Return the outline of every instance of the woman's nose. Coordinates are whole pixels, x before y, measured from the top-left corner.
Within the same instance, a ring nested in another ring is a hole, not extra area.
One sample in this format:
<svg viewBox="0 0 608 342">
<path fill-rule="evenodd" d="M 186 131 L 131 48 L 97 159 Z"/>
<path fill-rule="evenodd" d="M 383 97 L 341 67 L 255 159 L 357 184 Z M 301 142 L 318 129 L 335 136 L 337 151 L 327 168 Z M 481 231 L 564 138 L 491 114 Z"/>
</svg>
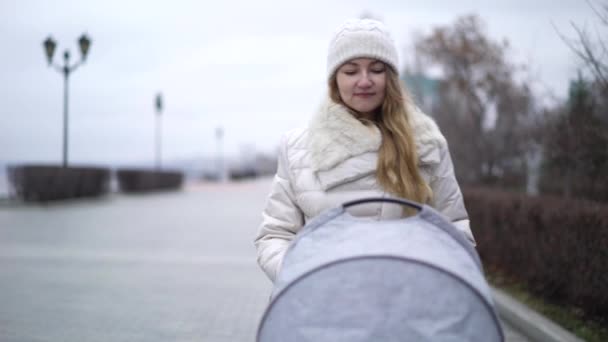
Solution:
<svg viewBox="0 0 608 342">
<path fill-rule="evenodd" d="M 371 87 L 373 83 L 367 73 L 363 73 L 360 79 L 359 80 L 357 85 L 362 88 L 366 88 Z"/>
</svg>

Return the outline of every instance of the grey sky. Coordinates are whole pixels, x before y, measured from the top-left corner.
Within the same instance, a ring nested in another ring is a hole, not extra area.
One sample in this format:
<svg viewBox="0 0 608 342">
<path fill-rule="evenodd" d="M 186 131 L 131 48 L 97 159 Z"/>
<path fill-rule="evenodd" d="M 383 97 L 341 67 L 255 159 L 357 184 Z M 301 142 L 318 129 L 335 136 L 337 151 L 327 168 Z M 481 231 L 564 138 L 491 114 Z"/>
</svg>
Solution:
<svg viewBox="0 0 608 342">
<path fill-rule="evenodd" d="M 368 11 L 382 18 L 392 31 L 399 48 L 402 63 L 411 57 L 412 32 L 429 32 L 433 26 L 449 24 L 459 15 L 477 13 L 486 21 L 489 34 L 496 39 L 509 38 L 517 61 L 528 62 L 541 85 L 561 97 L 565 96 L 568 80 L 576 75 L 577 61 L 557 35 L 551 23 L 572 36 L 569 20 L 592 27 L 597 22 L 584 0 L 521 1 L 516 0 L 474 1 L 425 0 L 397 1 L 378 0 L 308 1 L 118 1 L 0 1 L 0 92 L 2 100 L 0 111 L 0 161 L 34 161 L 59 162 L 61 158 L 63 87 L 61 75 L 46 66 L 41 43 L 50 34 L 59 42 L 55 60 L 60 63 L 63 50 L 69 48 L 75 61 L 78 55 L 76 40 L 84 31 L 93 39 L 87 63 L 70 77 L 70 159 L 75 163 L 112 163 L 145 162 L 153 160 L 153 98 L 161 90 L 166 106 L 163 117 L 163 155 L 166 160 L 210 157 L 216 153 L 214 130 L 221 125 L 225 130 L 224 152 L 236 157 L 246 146 L 261 152 L 273 150 L 282 132 L 306 124 L 323 96 L 325 89 L 325 54 L 330 35 L 342 21 Z"/>
</svg>

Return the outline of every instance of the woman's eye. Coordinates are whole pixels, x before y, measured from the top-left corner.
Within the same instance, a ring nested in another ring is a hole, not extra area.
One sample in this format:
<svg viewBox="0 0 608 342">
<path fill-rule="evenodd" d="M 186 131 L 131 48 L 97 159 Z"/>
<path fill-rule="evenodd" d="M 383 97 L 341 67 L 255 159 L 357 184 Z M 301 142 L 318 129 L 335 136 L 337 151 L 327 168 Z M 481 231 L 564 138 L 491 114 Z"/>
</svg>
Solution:
<svg viewBox="0 0 608 342">
<path fill-rule="evenodd" d="M 383 68 L 381 69 L 372 69 L 372 72 L 378 74 L 384 73 L 385 71 L 385 69 Z"/>
<path fill-rule="evenodd" d="M 356 71 L 352 70 L 347 70 L 343 71 L 344 74 L 349 75 L 355 75 L 356 73 Z"/>
</svg>

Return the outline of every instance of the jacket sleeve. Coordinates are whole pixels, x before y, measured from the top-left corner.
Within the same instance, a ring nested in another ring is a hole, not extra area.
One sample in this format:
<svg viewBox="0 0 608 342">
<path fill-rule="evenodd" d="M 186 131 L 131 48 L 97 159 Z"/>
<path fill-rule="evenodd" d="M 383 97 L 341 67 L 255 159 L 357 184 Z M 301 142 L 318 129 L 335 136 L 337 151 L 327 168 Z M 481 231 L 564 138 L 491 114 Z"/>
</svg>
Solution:
<svg viewBox="0 0 608 342">
<path fill-rule="evenodd" d="M 446 143 L 442 143 L 439 148 L 439 162 L 432 177 L 430 186 L 433 192 L 433 198 L 434 206 L 437 210 L 448 218 L 458 229 L 462 231 L 468 240 L 474 245 L 476 245 L 474 237 L 470 228 L 468 214 L 465 207 L 463 197 L 458 183 L 455 176 L 452 160 Z"/>
<path fill-rule="evenodd" d="M 259 265 L 270 279 L 273 283 L 281 266 L 283 257 L 288 246 L 298 230 L 303 226 L 304 222 L 303 214 L 298 206 L 296 205 L 294 193 L 290 179 L 287 155 L 287 140 L 285 136 L 281 142 L 279 151 L 277 172 L 273 180 L 270 193 L 267 199 L 262 215 L 262 222 L 259 228 L 255 243 L 257 250 L 257 260 Z"/>
</svg>

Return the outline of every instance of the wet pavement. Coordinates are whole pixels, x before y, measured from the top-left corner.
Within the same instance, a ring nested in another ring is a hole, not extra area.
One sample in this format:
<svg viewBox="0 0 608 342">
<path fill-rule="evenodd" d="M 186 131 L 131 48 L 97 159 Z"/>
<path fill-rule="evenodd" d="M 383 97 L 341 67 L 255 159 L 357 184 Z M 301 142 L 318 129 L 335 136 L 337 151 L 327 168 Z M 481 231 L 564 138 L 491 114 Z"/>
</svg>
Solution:
<svg viewBox="0 0 608 342">
<path fill-rule="evenodd" d="M 254 341 L 258 323 L 268 299 L 270 283 L 256 265 L 253 241 L 269 184 L 267 180 L 246 183 L 197 185 L 177 193 L 159 193 L 142 196 L 114 194 L 100 200 L 81 200 L 41 206 L 3 204 L 0 208 L 0 341 L 147 341 Z M 507 327 L 507 341 L 529 341 L 513 330 Z"/>
</svg>

